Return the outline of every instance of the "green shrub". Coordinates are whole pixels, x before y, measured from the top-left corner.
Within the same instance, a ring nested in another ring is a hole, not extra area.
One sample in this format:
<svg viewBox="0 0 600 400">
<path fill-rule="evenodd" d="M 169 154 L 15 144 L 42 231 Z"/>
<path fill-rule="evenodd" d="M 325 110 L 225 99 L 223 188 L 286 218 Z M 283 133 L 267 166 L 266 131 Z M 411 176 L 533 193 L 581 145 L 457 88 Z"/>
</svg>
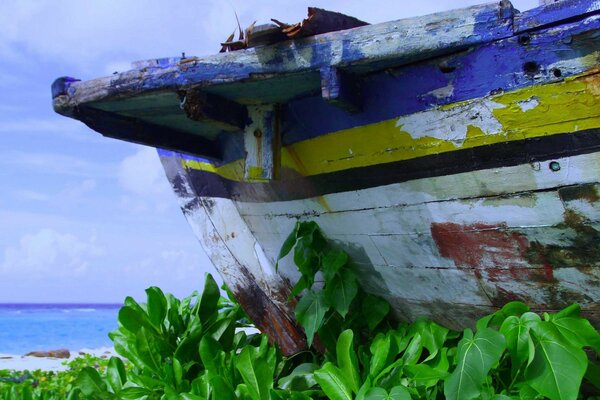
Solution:
<svg viewBox="0 0 600 400">
<path fill-rule="evenodd" d="M 70 371 L 56 374 L 38 371 L 26 376 L 21 383 L 0 382 L 0 394 L 6 399 L 78 399 L 255 400 L 304 399 L 363 400 L 451 399 L 464 400 L 543 399 L 562 400 L 591 398 L 581 387 L 584 382 L 588 391 L 600 390 L 600 367 L 589 358 L 600 353 L 600 334 L 580 313 L 579 305 L 572 305 L 555 314 L 534 314 L 524 303 L 512 302 L 477 322 L 476 330 L 453 331 L 426 319 L 419 319 L 411 324 L 394 322 L 389 315 L 390 307 L 384 300 L 363 291 L 345 253 L 332 247 L 314 222 L 298 223 L 283 245 L 279 259 L 292 252 L 302 276 L 291 293 L 299 298 L 295 311 L 298 320 L 305 330 L 311 349 L 286 358 L 260 334 L 246 334 L 244 328 L 251 326 L 245 314 L 232 298 L 223 298 L 213 278 L 208 274 L 203 292 L 179 300 L 155 287 L 146 290 L 147 303 L 139 304 L 129 297 L 119 312 L 119 328 L 110 335 L 117 353 L 127 359 L 127 363 L 116 357 L 100 362 L 96 359 L 77 360 Z M 316 276 L 323 276 L 320 285 L 315 285 Z M 0 370 L 0 376 L 15 376 Z"/>
</svg>

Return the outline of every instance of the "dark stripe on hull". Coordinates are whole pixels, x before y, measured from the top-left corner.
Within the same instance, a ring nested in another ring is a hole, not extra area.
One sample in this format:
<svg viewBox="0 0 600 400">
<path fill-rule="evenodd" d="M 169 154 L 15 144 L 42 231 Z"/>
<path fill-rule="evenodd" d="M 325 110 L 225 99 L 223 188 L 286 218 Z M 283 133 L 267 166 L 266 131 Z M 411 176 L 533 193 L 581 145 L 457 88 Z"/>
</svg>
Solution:
<svg viewBox="0 0 600 400">
<path fill-rule="evenodd" d="M 382 164 L 305 177 L 299 176 L 295 171 L 283 170 L 280 179 L 265 183 L 254 183 L 231 181 L 212 173 L 198 170 L 189 170 L 191 181 L 198 196 L 228 198 L 235 200 L 249 202 L 262 202 L 285 201 L 317 197 L 323 195 L 365 189 L 424 178 L 442 176 L 493 168 L 513 166 L 600 151 L 600 128 L 585 131 L 534 138 L 454 151 L 408 160 Z"/>
</svg>

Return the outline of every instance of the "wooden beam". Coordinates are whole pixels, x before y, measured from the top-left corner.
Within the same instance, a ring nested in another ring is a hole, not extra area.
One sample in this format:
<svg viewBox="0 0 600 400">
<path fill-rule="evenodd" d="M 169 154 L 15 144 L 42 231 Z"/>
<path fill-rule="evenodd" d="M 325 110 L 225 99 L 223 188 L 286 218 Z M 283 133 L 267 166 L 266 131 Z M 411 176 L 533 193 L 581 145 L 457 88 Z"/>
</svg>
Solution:
<svg viewBox="0 0 600 400">
<path fill-rule="evenodd" d="M 181 102 L 181 107 L 189 118 L 193 120 L 210 124 L 219 129 L 231 132 L 238 132 L 244 129 L 247 121 L 247 112 L 245 107 L 235 102 L 220 96 L 208 93 L 195 89 L 190 89 L 180 94 Z"/>
<path fill-rule="evenodd" d="M 182 87 L 220 85 L 255 79 L 267 79 L 283 74 L 290 74 L 328 67 L 355 67 L 383 68 L 387 65 L 396 67 L 489 42 L 512 36 L 512 16 L 506 16 L 510 10 L 496 2 L 467 8 L 355 28 L 351 30 L 331 32 L 314 37 L 236 52 L 230 52 L 204 57 L 191 57 L 164 68 L 155 68 L 148 70 L 133 70 L 116 75 L 84 82 L 73 83 L 71 96 L 61 101 L 54 100 L 55 110 L 60 113 L 66 108 L 72 108 L 84 103 L 123 97 L 132 97 L 138 94 L 154 90 L 178 90 Z"/>
<path fill-rule="evenodd" d="M 244 174 L 247 181 L 269 181 L 277 178 L 280 162 L 280 140 L 279 117 L 276 107 L 272 105 L 262 105 L 260 106 L 249 106 L 248 111 L 251 123 L 245 128 L 244 137 L 244 144 L 246 153 L 245 168 Z"/>
<path fill-rule="evenodd" d="M 351 76 L 338 68 L 330 67 L 325 67 L 320 69 L 321 83 L 321 90 L 323 99 L 327 102 L 343 109 L 349 112 L 354 113 L 360 111 L 361 107 L 360 89 L 357 78 Z"/>
<path fill-rule="evenodd" d="M 520 33 L 529 30 L 539 29 L 540 27 L 555 25 L 564 21 L 576 18 L 583 18 L 600 12 L 600 2 L 588 0 L 561 0 L 557 1 L 551 0 L 543 0 L 539 7 L 516 14 L 514 20 L 514 33 Z"/>
<path fill-rule="evenodd" d="M 73 117 L 83 122 L 89 127 L 107 137 L 174 151 L 200 156 L 214 160 L 219 160 L 221 156 L 219 148 L 215 141 L 209 140 L 199 135 L 195 135 L 170 128 L 145 122 L 137 118 L 125 116 L 94 108 L 82 106 L 77 109 Z"/>
</svg>

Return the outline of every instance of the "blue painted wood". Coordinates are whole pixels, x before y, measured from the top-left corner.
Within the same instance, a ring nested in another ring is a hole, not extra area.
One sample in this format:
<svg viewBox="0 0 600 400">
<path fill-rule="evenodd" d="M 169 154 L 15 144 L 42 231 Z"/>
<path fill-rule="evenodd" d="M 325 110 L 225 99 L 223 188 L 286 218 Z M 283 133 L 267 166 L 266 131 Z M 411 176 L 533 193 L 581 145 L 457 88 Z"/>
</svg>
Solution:
<svg viewBox="0 0 600 400">
<path fill-rule="evenodd" d="M 514 28 L 515 34 L 549 25 L 553 25 L 575 17 L 580 18 L 596 13 L 600 12 L 600 1 L 596 0 L 565 0 L 535 8 L 515 15 L 514 20 Z"/>
<path fill-rule="evenodd" d="M 578 22 L 564 25 L 559 29 L 553 28 L 545 29 L 530 35 L 528 43 L 524 45 L 516 36 L 481 46 L 469 51 L 396 69 L 384 74 L 378 74 L 362 79 L 361 86 L 364 101 L 362 111 L 358 114 L 349 114 L 325 102 L 319 97 L 298 99 L 287 104 L 283 129 L 282 144 L 286 145 L 328 133 L 411 114 L 444 105 L 488 95 L 493 91 L 509 91 L 533 85 L 555 81 L 584 71 L 584 67 L 575 62 L 570 68 L 560 70 L 561 78 L 556 77 L 550 66 L 560 61 L 568 65 L 571 61 L 600 50 L 600 16 L 587 17 L 584 23 Z M 526 62 L 538 64 L 539 72 L 533 75 L 524 72 Z"/>
<path fill-rule="evenodd" d="M 324 101 L 320 95 L 294 100 L 284 106 L 282 133 L 282 143 L 286 145 L 324 134 L 414 113 L 444 105 L 488 95 L 492 92 L 509 91 L 537 84 L 559 81 L 565 77 L 582 72 L 586 69 L 575 60 L 600 50 L 600 16 L 591 16 L 581 22 L 567 24 L 557 28 L 543 29 L 529 35 L 528 43 L 523 43 L 518 36 L 477 47 L 470 51 L 456 54 L 442 58 L 418 63 L 364 78 L 360 83 L 364 101 L 361 113 L 351 114 Z M 223 163 L 244 157 L 243 141 L 239 135 L 225 134 L 220 136 L 224 156 Z M 527 61 L 538 64 L 539 72 L 532 75 L 524 72 L 524 65 Z M 559 62 L 565 64 L 558 78 L 550 67 Z"/>
<path fill-rule="evenodd" d="M 512 35 L 512 11 L 503 4 L 493 3 L 457 10 L 356 28 L 351 30 L 334 32 L 269 46 L 219 54 L 202 58 L 188 58 L 166 68 L 149 68 L 122 73 L 109 78 L 79 83 L 70 87 L 71 107 L 82 102 L 102 101 L 120 97 L 125 93 L 129 96 L 156 90 L 176 90 L 194 85 L 217 85 L 251 79 L 267 79 L 274 74 L 289 74 L 333 66 L 338 67 L 359 66 L 374 63 L 380 68 L 386 65 L 400 65 L 454 52 L 461 49 Z M 59 112 L 70 104 L 62 104 L 55 109 Z"/>
<path fill-rule="evenodd" d="M 436 47 L 454 51 L 452 55 L 388 70 L 384 73 L 370 74 L 361 84 L 364 101 L 361 113 L 350 114 L 325 102 L 319 95 L 290 101 L 285 105 L 281 139 L 285 145 L 326 133 L 414 113 L 442 105 L 487 95 L 492 91 L 509 90 L 559 79 L 550 69 L 550 65 L 577 59 L 600 49 L 600 16 L 594 15 L 581 21 L 529 32 L 527 43 L 513 35 L 497 41 L 490 39 L 501 31 L 488 32 L 487 43 L 472 47 L 470 51 L 456 52 L 469 40 L 481 40 L 483 36 L 468 39 L 455 37 L 449 48 L 447 41 L 437 45 L 428 42 L 424 45 L 431 55 Z M 165 68 L 129 72 L 114 78 L 73 84 L 68 90 L 71 97 L 63 104 L 54 103 L 57 111 L 65 113 L 79 101 L 83 103 L 98 99 L 151 93 L 159 89 L 168 90 L 195 84 L 204 79 L 212 79 L 209 84 L 222 83 L 219 87 L 247 85 L 249 81 L 235 82 L 253 71 L 262 71 L 260 79 L 285 76 L 284 72 L 302 70 L 304 74 L 311 68 L 329 68 L 333 65 L 342 65 L 344 60 L 366 60 L 378 64 L 387 50 L 381 53 L 372 41 L 392 35 L 405 20 L 352 30 L 377 28 L 377 32 L 369 35 L 352 35 L 348 32 L 338 32 L 269 47 L 219 55 L 208 59 L 191 61 Z M 244 157 L 243 138 L 241 134 L 226 133 L 219 135 L 218 145 L 221 150 L 223 163 Z M 505 26 L 498 23 L 500 10 L 510 16 L 510 10 L 487 5 L 469 9 L 476 21 L 482 18 L 489 23 L 475 23 L 474 27 L 490 27 L 490 20 L 495 21 L 497 28 Z M 426 21 L 438 21 L 438 26 L 420 27 L 421 34 L 439 34 L 443 30 L 452 32 L 452 27 L 441 25 L 449 17 L 446 13 L 415 20 L 424 25 Z M 399 60 L 410 55 L 416 48 L 403 42 L 392 45 L 402 49 Z M 377 48 L 377 53 L 368 57 L 351 51 L 362 46 L 364 52 L 369 46 Z M 576 62 L 574 66 L 561 71 L 562 78 L 583 71 Z M 532 74 L 524 71 L 525 62 L 535 64 L 540 71 Z M 342 48 L 342 52 L 331 50 L 338 45 Z M 301 55 L 304 64 L 297 63 Z M 264 71 L 283 71 L 270 74 Z M 265 86 L 269 86 L 268 81 L 262 81 Z M 216 64 L 217 58 L 222 64 Z"/>
<path fill-rule="evenodd" d="M 321 83 L 321 94 L 323 99 L 328 103 L 349 112 L 355 113 L 361 110 L 361 104 L 359 82 L 359 78 L 351 76 L 338 68 L 329 67 L 325 67 L 320 69 Z"/>
</svg>

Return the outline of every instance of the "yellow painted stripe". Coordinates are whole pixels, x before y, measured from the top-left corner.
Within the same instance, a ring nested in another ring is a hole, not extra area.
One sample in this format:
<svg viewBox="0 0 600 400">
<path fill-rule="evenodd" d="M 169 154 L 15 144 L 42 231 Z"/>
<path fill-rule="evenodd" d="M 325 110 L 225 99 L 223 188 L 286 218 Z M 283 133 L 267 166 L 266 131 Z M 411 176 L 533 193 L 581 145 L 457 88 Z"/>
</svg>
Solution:
<svg viewBox="0 0 600 400">
<path fill-rule="evenodd" d="M 405 160 L 446 152 L 505 142 L 577 131 L 600 127 L 600 73 L 587 73 L 556 83 L 533 86 L 498 95 L 455 103 L 437 109 L 424 111 L 408 117 L 397 118 L 335 132 L 289 145 L 282 149 L 282 167 L 291 169 L 304 176 L 308 176 L 366 166 Z M 183 160 L 184 166 L 214 173 L 231 180 L 242 180 L 244 173 L 243 159 L 219 167 L 195 161 Z M 428 119 L 445 120 L 458 126 L 440 125 L 440 132 L 431 132 L 431 124 L 427 123 Z M 445 129 L 465 130 L 464 138 L 457 140 L 445 135 Z M 474 112 L 479 109 L 486 115 L 480 116 Z M 413 123 L 401 124 L 409 120 Z"/>
</svg>

